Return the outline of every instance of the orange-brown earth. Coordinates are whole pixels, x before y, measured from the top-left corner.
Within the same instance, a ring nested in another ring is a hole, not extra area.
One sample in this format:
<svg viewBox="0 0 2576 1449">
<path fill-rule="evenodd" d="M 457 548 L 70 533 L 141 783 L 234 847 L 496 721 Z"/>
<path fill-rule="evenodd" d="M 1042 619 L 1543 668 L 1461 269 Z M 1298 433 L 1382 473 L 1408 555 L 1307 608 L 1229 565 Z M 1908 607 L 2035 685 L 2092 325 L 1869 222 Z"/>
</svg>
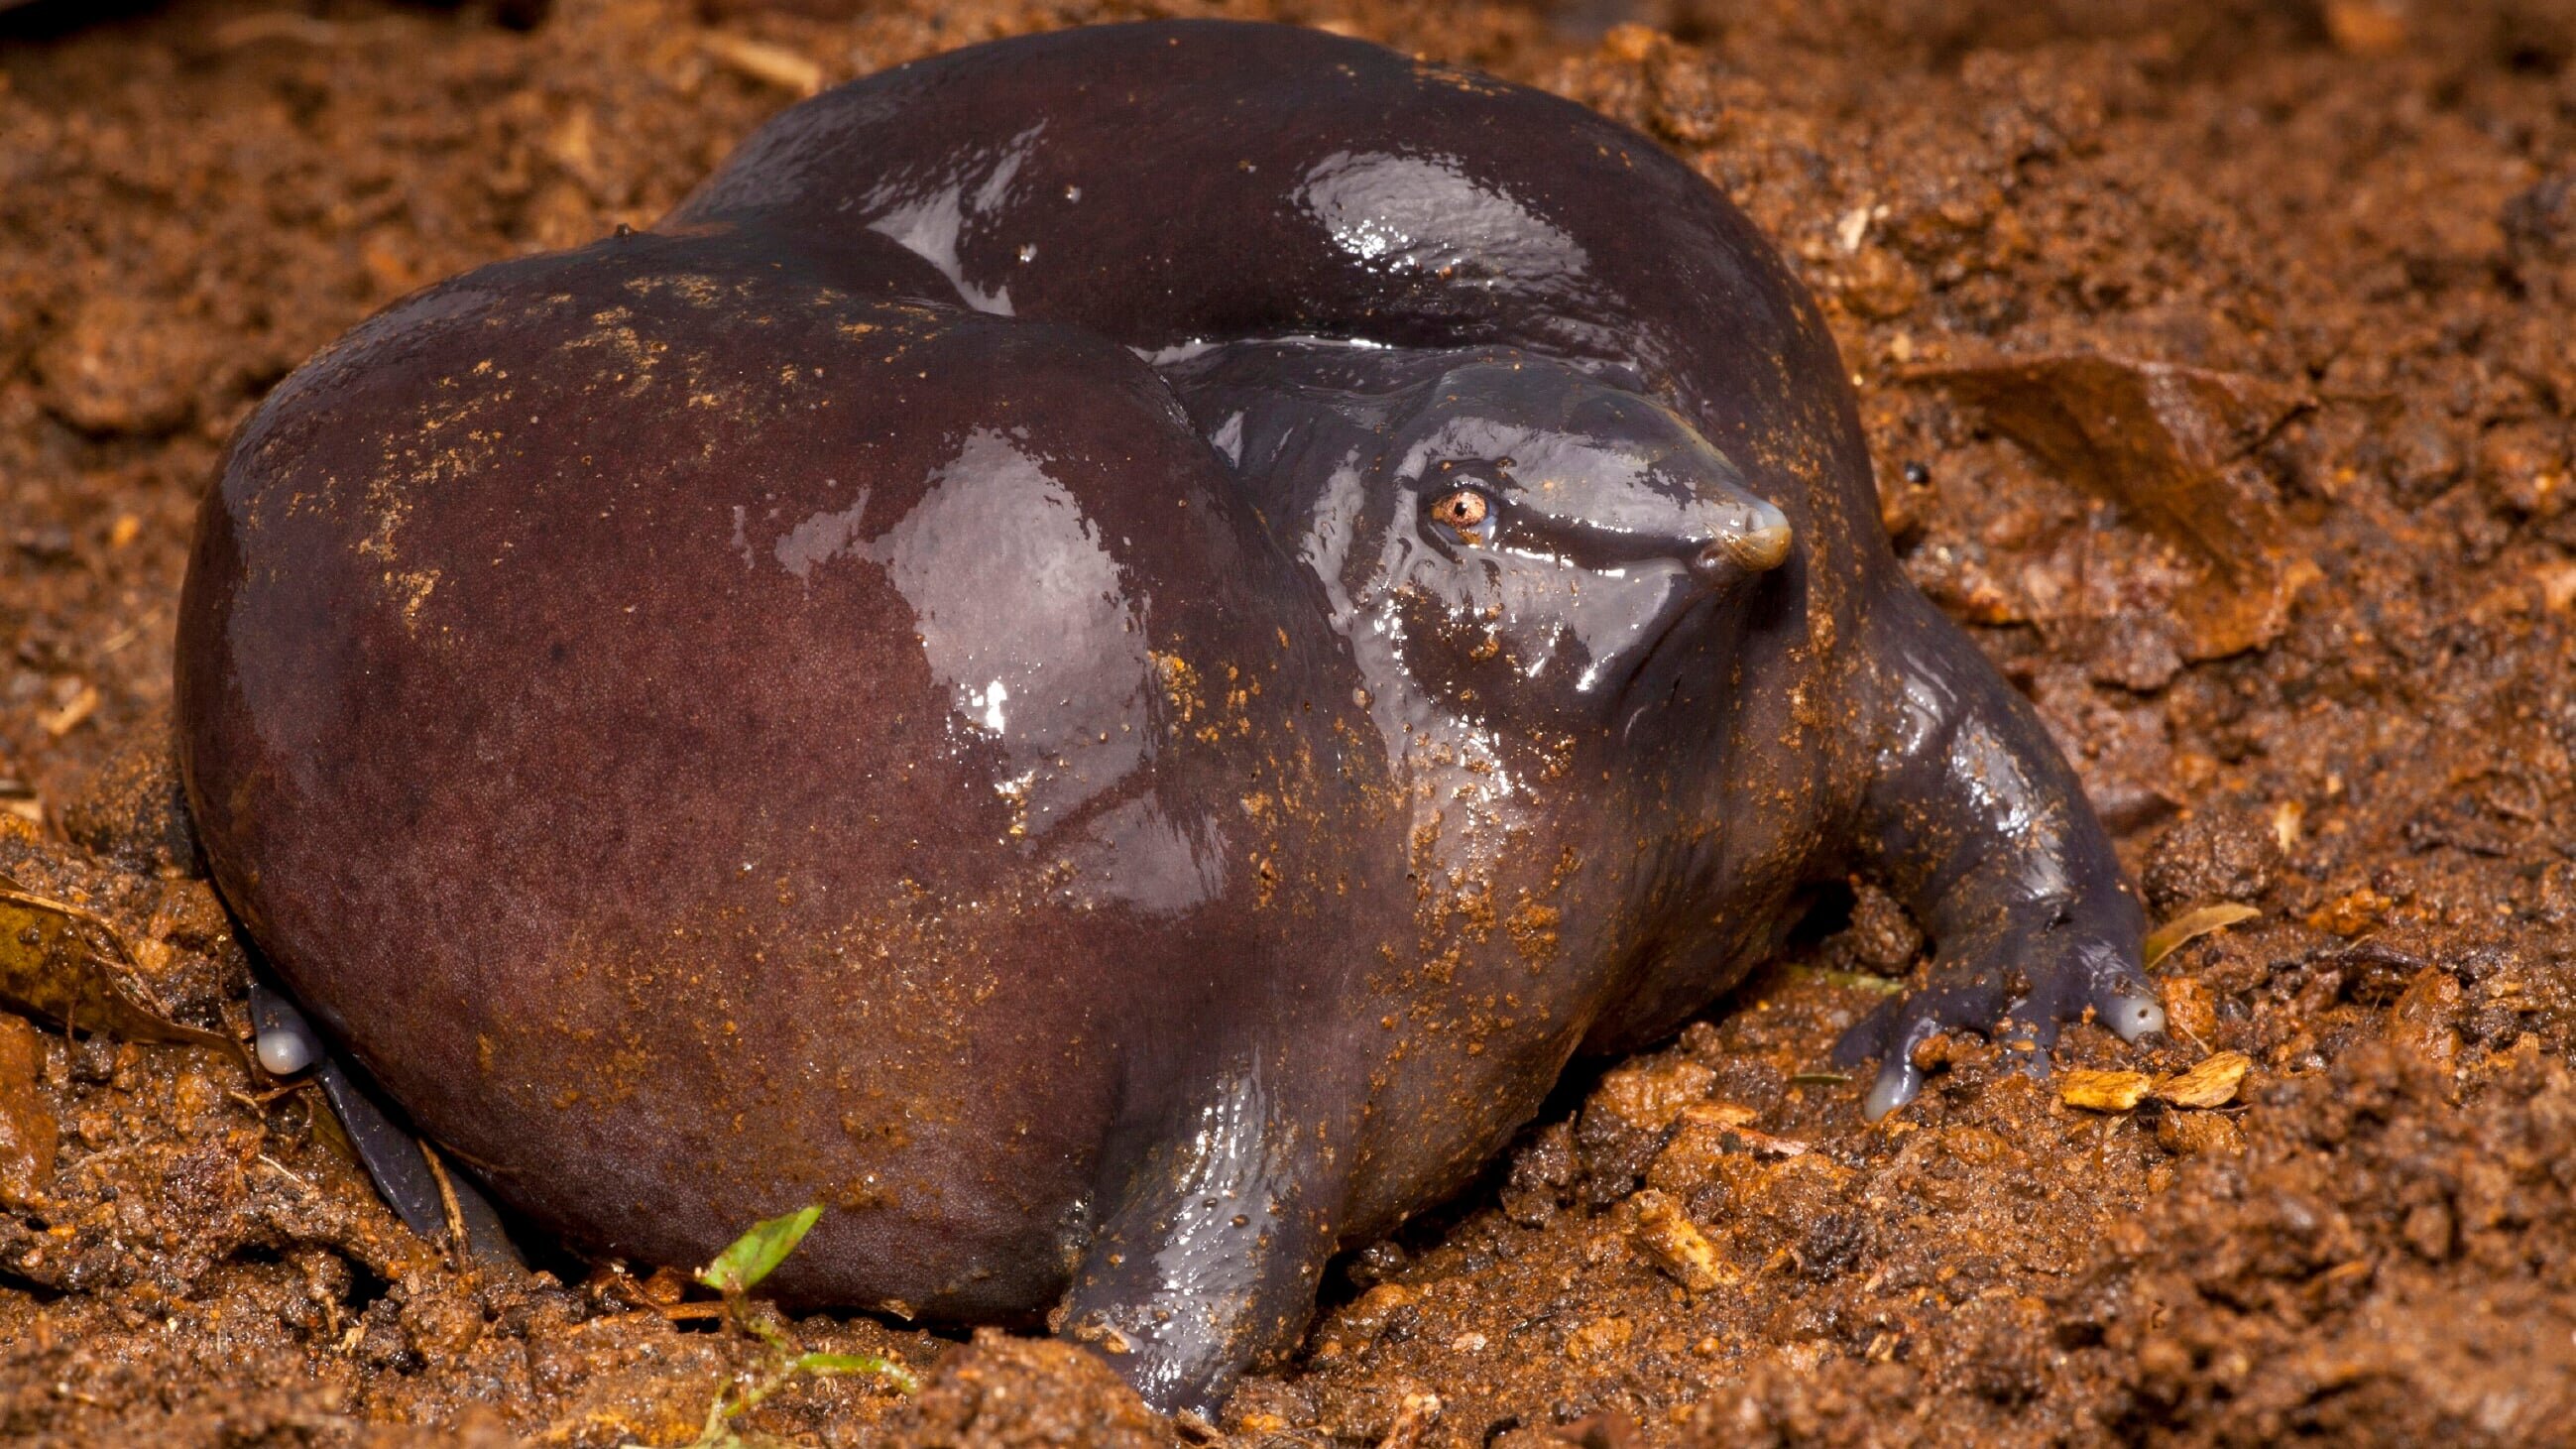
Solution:
<svg viewBox="0 0 2576 1449">
<path fill-rule="evenodd" d="M 332 335 L 406 290 L 478 262 L 651 220 L 761 118 L 813 87 L 953 46 L 1048 25 L 1217 12 L 1322 23 L 1558 90 L 1657 135 L 1755 213 L 1826 301 L 1863 397 L 1893 535 L 1914 576 L 2041 702 L 2164 920 L 2227 902 L 2260 914 L 2181 945 L 2156 968 L 2176 1030 L 2144 1052 L 2079 1029 L 2061 1066 L 2165 1075 L 2238 1051 L 2251 1069 L 2224 1106 L 2180 1106 L 2133 1080 L 2013 1076 L 1976 1040 L 1939 1041 L 1925 1098 L 1874 1129 L 1820 1062 L 1837 1029 L 1920 965 L 1920 936 L 1874 891 L 1660 1053 L 1586 1067 L 1483 1185 L 1341 1266 L 1301 1354 L 1243 1387 L 1213 1431 L 1154 1421 L 1079 1349 L 989 1338 L 970 1345 L 866 1318 L 794 1325 L 808 1347 L 896 1353 L 927 1380 L 909 1399 L 864 1376 L 797 1380 L 736 1424 L 799 1442 L 1367 1444 L 2576 1443 L 2576 961 L 2576 550 L 2568 420 L 2576 405 L 2576 22 L 2555 6 L 2397 1 L 1676 0 L 1635 10 L 1289 0 L 1188 8 L 569 0 L 459 8 L 187 3 L 81 27 L 60 4 L 0 19 L 0 875 L 103 918 L 130 958 L 101 967 L 167 1018 L 238 1035 L 246 964 L 173 816 L 165 740 L 172 616 L 196 498 L 261 392 Z M 557 1256 L 530 1274 L 467 1269 L 396 1224 L 335 1146 L 315 1103 L 214 1048 L 64 1030 L 64 988 L 0 963 L 27 1016 L 0 1015 L 0 1436 L 55 1443 L 685 1442 L 731 1376 L 761 1372 L 769 1351 L 649 1286 Z"/>
</svg>

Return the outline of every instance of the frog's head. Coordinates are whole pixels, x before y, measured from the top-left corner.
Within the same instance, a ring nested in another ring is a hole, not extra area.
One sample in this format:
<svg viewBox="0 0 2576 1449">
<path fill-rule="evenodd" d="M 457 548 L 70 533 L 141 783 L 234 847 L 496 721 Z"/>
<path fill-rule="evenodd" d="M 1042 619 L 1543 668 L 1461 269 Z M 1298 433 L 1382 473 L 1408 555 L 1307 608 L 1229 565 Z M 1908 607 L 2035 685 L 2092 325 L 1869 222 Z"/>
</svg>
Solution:
<svg viewBox="0 0 2576 1449">
<path fill-rule="evenodd" d="M 1749 491 L 1737 469 L 1669 406 L 1564 364 L 1516 355 L 1468 360 L 1429 383 L 1390 433 L 1380 480 L 1392 493 L 1385 619 L 1400 635 L 1405 671 L 1426 691 L 1476 715 L 1526 724 L 1608 724 L 1651 658 L 1697 646 L 1745 608 L 1751 584 L 1788 559 L 1794 540 L 1781 509 Z"/>
</svg>

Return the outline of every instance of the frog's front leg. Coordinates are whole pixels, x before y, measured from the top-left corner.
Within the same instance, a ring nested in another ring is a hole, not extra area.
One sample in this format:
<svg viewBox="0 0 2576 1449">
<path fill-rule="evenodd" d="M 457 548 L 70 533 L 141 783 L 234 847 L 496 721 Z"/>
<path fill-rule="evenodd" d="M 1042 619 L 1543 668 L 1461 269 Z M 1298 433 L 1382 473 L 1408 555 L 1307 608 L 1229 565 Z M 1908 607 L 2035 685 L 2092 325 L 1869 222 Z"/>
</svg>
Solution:
<svg viewBox="0 0 2576 1449">
<path fill-rule="evenodd" d="M 2141 970 L 2142 910 L 2080 785 L 2030 708 L 1958 628 L 1909 589 L 1888 599 L 1869 652 L 1890 708 L 1876 743 L 1874 772 L 1863 801 L 1863 855 L 1925 927 L 1936 945 L 1930 985 L 1885 1006 L 1847 1032 L 1834 1052 L 1840 1066 L 1882 1061 L 1863 1110 L 1873 1120 L 1912 1099 L 1922 1082 L 1911 1055 L 1927 1038 L 1946 1029 L 1969 1028 L 2005 1042 L 2041 1067 L 2063 1024 L 2090 1012 L 2126 1041 L 2163 1029 L 2165 1016 Z"/>
<path fill-rule="evenodd" d="M 1293 1347 L 1310 1317 L 1324 1267 L 1335 1249 L 1350 1167 L 1358 1100 L 1333 1101 L 1330 1081 L 1290 1080 L 1274 1057 L 1248 1057 L 1155 1118 L 1145 1141 L 1112 1156 L 1131 1163 L 1108 1188 L 1102 1217 L 1069 1291 L 1061 1332 L 1100 1350 L 1152 1406 L 1163 1412 L 1195 1411 L 1211 1419 L 1233 1381 L 1255 1360 Z"/>
<path fill-rule="evenodd" d="M 309 1071 L 354 1156 L 396 1216 L 416 1234 L 435 1243 L 449 1239 L 451 1228 L 462 1230 L 464 1248 L 476 1261 L 516 1269 L 526 1266 L 494 1207 L 460 1166 L 432 1168 L 428 1147 L 394 1119 L 372 1082 L 351 1062 L 336 1054 L 285 991 L 254 977 L 247 1000 L 255 1033 L 253 1054 L 263 1070 L 277 1078 L 298 1078 Z"/>
</svg>

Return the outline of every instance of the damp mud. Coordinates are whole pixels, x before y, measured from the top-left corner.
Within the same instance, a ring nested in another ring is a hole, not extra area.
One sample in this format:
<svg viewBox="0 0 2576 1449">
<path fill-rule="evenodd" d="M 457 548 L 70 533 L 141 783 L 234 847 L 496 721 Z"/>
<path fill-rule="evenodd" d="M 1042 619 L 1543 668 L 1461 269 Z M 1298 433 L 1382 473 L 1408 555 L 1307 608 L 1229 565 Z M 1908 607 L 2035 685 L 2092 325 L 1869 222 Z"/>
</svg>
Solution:
<svg viewBox="0 0 2576 1449">
<path fill-rule="evenodd" d="M 49 4 L 0 13 L 0 936 L 0 1438 L 50 1444 L 683 1444 L 720 1432 L 812 1444 L 1642 1445 L 2563 1443 L 2576 1428 L 2576 461 L 2576 17 L 2558 6 L 2374 0 L 2020 5 L 1988 0 L 1141 7 L 560 0 L 552 6 L 169 5 L 81 24 Z M 1213 1425 L 1156 1419 L 1084 1348 L 865 1316 L 804 1316 L 780 1329 L 801 1350 L 889 1359 L 919 1375 L 797 1374 L 703 1290 L 532 1244 L 525 1272 L 464 1258 L 395 1221 L 352 1162 L 317 1094 L 249 1064 L 246 957 L 196 855 L 169 762 L 170 641 L 194 512 L 234 427 L 305 356 L 390 300 L 470 266 L 650 223 L 764 118 L 821 86 L 955 46 L 1065 24 L 1182 13 L 1313 23 L 1554 90 L 1655 136 L 1750 211 L 1821 299 L 1860 392 L 1888 532 L 1908 573 L 2041 708 L 2145 893 L 2171 1031 L 2139 1048 L 2080 1025 L 2039 1080 L 1972 1035 L 1929 1042 L 1922 1098 L 1873 1126 L 1828 1054 L 1840 1031 L 1926 972 L 1922 932 L 1868 880 L 1819 909 L 1792 950 L 1658 1051 L 1579 1065 L 1510 1151 L 1461 1196 L 1337 1263 L 1301 1349 L 1243 1382 Z"/>
</svg>

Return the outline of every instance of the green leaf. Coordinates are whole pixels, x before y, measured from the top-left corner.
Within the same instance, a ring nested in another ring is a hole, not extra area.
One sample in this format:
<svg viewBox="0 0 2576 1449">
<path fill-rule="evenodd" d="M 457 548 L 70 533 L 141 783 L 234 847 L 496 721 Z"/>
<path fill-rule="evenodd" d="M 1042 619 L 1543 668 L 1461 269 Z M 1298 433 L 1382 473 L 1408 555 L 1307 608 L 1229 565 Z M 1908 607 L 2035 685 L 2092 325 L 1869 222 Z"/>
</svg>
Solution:
<svg viewBox="0 0 2576 1449">
<path fill-rule="evenodd" d="M 820 1375 L 873 1374 L 886 1380 L 906 1395 L 918 1394 L 919 1380 L 910 1370 L 881 1355 L 871 1353 L 845 1354 L 806 1352 L 790 1360 L 787 1367 L 789 1373 L 804 1372 Z"/>
<path fill-rule="evenodd" d="M 760 1222 L 727 1247 L 717 1258 L 697 1275 L 697 1281 L 722 1293 L 748 1289 L 766 1278 L 791 1253 L 821 1215 L 822 1205 L 814 1204 L 792 1213 Z"/>
</svg>

